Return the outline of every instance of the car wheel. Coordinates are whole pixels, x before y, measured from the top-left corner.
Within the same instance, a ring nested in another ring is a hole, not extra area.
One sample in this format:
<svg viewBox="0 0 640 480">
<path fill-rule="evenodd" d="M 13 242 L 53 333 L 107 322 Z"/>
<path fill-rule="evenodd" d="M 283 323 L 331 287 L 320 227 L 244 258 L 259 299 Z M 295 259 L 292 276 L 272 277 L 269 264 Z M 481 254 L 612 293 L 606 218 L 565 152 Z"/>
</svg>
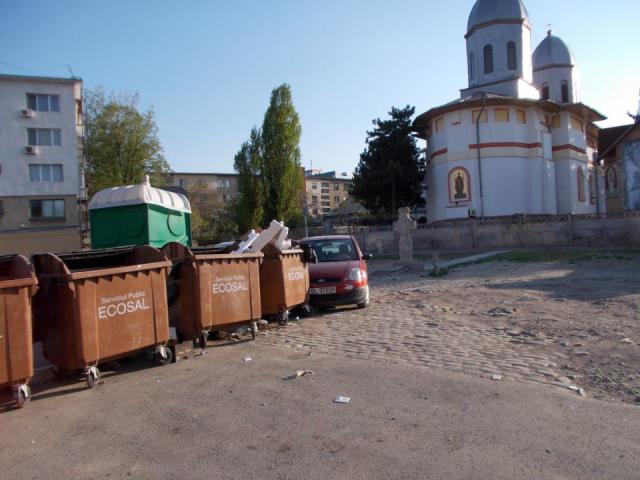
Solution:
<svg viewBox="0 0 640 480">
<path fill-rule="evenodd" d="M 364 302 L 357 304 L 358 309 L 359 308 L 363 308 L 367 307 L 370 303 L 370 297 L 369 290 L 369 286 L 365 286 L 366 289 Z"/>
</svg>

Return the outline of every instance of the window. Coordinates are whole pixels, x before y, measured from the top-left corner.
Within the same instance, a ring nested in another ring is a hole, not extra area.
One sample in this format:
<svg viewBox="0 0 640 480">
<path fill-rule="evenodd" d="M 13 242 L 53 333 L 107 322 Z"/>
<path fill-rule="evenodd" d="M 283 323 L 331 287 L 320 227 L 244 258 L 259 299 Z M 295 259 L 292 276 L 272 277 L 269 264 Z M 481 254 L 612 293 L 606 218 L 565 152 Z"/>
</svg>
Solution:
<svg viewBox="0 0 640 480">
<path fill-rule="evenodd" d="M 545 82 L 542 86 L 542 99 L 544 100 L 548 100 L 550 97 L 549 85 L 546 83 Z"/>
<path fill-rule="evenodd" d="M 27 94 L 27 108 L 37 111 L 44 112 L 59 112 L 59 95 L 37 94 Z"/>
<path fill-rule="evenodd" d="M 568 103 L 569 101 L 569 93 L 568 82 L 564 79 L 561 84 L 561 90 L 562 102 L 564 103 Z"/>
<path fill-rule="evenodd" d="M 469 55 L 469 77 L 472 82 L 475 78 L 475 56 L 473 51 Z"/>
<path fill-rule="evenodd" d="M 583 130 L 583 122 L 579 119 L 573 116 L 571 116 L 571 121 L 570 119 L 571 127 L 574 129 L 582 132 Z"/>
<path fill-rule="evenodd" d="M 473 110 L 472 113 L 472 123 L 475 124 L 479 116 L 480 116 L 479 121 L 481 123 L 486 123 L 488 120 L 487 110 L 485 109 L 486 110 L 482 111 L 482 115 L 480 114 L 481 110 Z"/>
<path fill-rule="evenodd" d="M 33 219 L 60 218 L 65 218 L 65 204 L 63 199 L 53 199 L 51 200 L 30 200 L 30 218 Z"/>
<path fill-rule="evenodd" d="M 317 190 L 318 186 L 317 183 L 312 183 L 311 187 L 313 191 L 314 190 Z"/>
<path fill-rule="evenodd" d="M 326 214 L 331 212 L 331 208 L 322 208 L 323 215 L 324 214 Z"/>
<path fill-rule="evenodd" d="M 487 74 L 493 73 L 494 69 L 493 64 L 493 53 L 492 46 L 488 45 L 484 47 L 484 73 Z"/>
<path fill-rule="evenodd" d="M 496 108 L 495 111 L 495 121 L 498 122 L 509 122 L 509 109 L 505 108 Z"/>
<path fill-rule="evenodd" d="M 226 194 L 223 194 L 222 196 L 223 202 L 225 202 L 226 203 L 230 201 L 230 195 Z"/>
<path fill-rule="evenodd" d="M 183 188 L 185 187 L 185 180 L 180 178 L 178 182 L 180 187 Z"/>
<path fill-rule="evenodd" d="M 522 124 L 526 124 L 526 112 L 522 110 L 516 110 L 516 116 L 517 122 Z"/>
<path fill-rule="evenodd" d="M 507 47 L 507 59 L 508 69 L 511 70 L 516 70 L 517 68 L 516 50 L 516 46 L 515 42 L 508 42 Z"/>
<path fill-rule="evenodd" d="M 230 180 L 228 179 L 219 179 L 218 182 L 218 188 L 230 188 Z"/>
<path fill-rule="evenodd" d="M 322 194 L 329 194 L 330 192 L 329 188 L 323 188 L 321 191 Z"/>
<path fill-rule="evenodd" d="M 330 207 L 330 202 L 328 201 L 322 201 L 321 204 L 324 207 Z"/>
<path fill-rule="evenodd" d="M 335 183 L 333 185 L 333 190 L 335 191 L 339 191 L 340 185 L 341 184 Z"/>
<path fill-rule="evenodd" d="M 340 197 L 338 196 L 334 196 L 334 203 L 339 204 L 340 202 Z"/>
<path fill-rule="evenodd" d="M 561 128 L 561 119 L 559 115 L 554 115 L 551 120 L 551 125 L 553 129 L 557 129 Z"/>
<path fill-rule="evenodd" d="M 444 118 L 442 117 L 435 120 L 435 129 L 436 133 L 442 132 L 443 130 L 444 122 Z"/>
<path fill-rule="evenodd" d="M 577 183 L 578 191 L 578 201 L 580 202 L 584 202 L 585 200 L 585 177 L 583 169 L 580 167 L 577 171 L 577 179 L 578 185 Z"/>
<path fill-rule="evenodd" d="M 593 174 L 590 174 L 589 177 L 588 184 L 589 182 L 590 203 L 591 204 L 595 204 L 596 202 L 597 196 L 597 192 L 595 184 L 595 179 Z"/>
<path fill-rule="evenodd" d="M 471 197 L 470 193 L 469 176 L 467 170 L 460 167 L 452 169 L 449 174 L 449 195 L 451 203 L 466 202 L 470 201 Z"/>
<path fill-rule="evenodd" d="M 27 137 L 28 145 L 33 146 L 49 146 L 53 145 L 60 146 L 61 144 L 61 133 L 60 129 L 42 129 L 28 128 L 27 131 Z"/>
<path fill-rule="evenodd" d="M 29 164 L 29 178 L 31 182 L 63 182 L 63 172 L 61 164 Z"/>
<path fill-rule="evenodd" d="M 316 253 L 318 262 L 323 263 L 345 261 L 351 261 L 358 260 L 358 253 L 352 239 L 340 239 L 334 240 L 324 239 L 322 240 L 316 240 L 306 241 L 303 243 L 310 245 Z M 330 211 L 330 209 L 323 209 L 323 211 Z"/>
<path fill-rule="evenodd" d="M 316 204 L 318 202 L 318 198 L 317 195 L 312 195 L 312 204 Z"/>
<path fill-rule="evenodd" d="M 322 195 L 321 198 L 323 200 L 330 200 L 330 195 Z"/>
<path fill-rule="evenodd" d="M 329 188 L 330 186 L 329 182 L 322 182 L 322 188 Z"/>
<path fill-rule="evenodd" d="M 315 207 L 312 211 L 313 215 L 318 215 L 318 209 L 316 208 Z"/>
</svg>

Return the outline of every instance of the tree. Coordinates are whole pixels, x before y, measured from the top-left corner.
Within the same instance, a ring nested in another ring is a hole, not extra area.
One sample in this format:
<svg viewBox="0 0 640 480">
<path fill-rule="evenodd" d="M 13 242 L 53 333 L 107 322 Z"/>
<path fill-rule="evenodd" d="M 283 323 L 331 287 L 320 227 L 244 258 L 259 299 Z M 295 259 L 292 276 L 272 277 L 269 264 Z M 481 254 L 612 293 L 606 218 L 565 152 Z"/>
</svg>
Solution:
<svg viewBox="0 0 640 480">
<path fill-rule="evenodd" d="M 162 153 L 162 148 L 157 132 L 153 109 L 140 113 L 137 108 L 138 95 L 106 96 L 102 88 L 85 94 L 86 109 L 85 126 L 85 135 L 87 162 L 86 177 L 90 196 L 102 189 L 116 186 L 136 184 L 142 181 L 146 173 L 150 174 L 153 184 L 165 184 L 165 174 L 171 171 Z"/>
<path fill-rule="evenodd" d="M 299 145 L 301 128 L 298 115 L 293 105 L 290 85 L 284 84 L 272 90 L 270 104 L 264 116 L 262 128 L 252 130 L 250 139 L 242 145 L 234 160 L 234 168 L 239 174 L 239 189 L 241 196 L 237 204 L 236 217 L 242 232 L 263 225 L 274 219 L 280 220 L 286 223 L 294 221 L 300 216 L 300 196 L 304 188 L 304 179 L 300 160 L 301 156 Z"/>
<path fill-rule="evenodd" d="M 266 194 L 265 213 L 265 220 L 277 219 L 287 222 L 297 216 L 300 210 L 300 194 L 304 187 L 304 178 L 300 161 L 301 157 L 299 145 L 301 133 L 301 128 L 298 115 L 293 105 L 290 85 L 283 84 L 272 91 L 269 108 L 265 114 L 262 130 L 263 164 L 262 172 L 264 177 Z"/>
<path fill-rule="evenodd" d="M 242 144 L 240 150 L 234 158 L 234 168 L 238 174 L 238 189 L 241 195 L 236 202 L 234 210 L 234 216 L 239 227 L 240 231 L 248 231 L 262 224 L 264 217 L 265 193 L 264 182 L 262 176 L 262 144 L 260 131 L 254 127 L 251 132 L 250 139 Z"/>
<path fill-rule="evenodd" d="M 412 134 L 411 121 L 415 108 L 407 106 L 401 109 L 393 107 L 389 113 L 391 118 L 387 120 L 373 119 L 374 130 L 367 132 L 367 146 L 362 154 L 354 175 L 351 195 L 373 214 L 388 220 L 393 219 L 399 206 L 415 207 L 424 205 L 421 185 L 425 172 L 424 165 L 421 159 L 421 153 Z"/>
<path fill-rule="evenodd" d="M 229 204 L 220 201 L 218 194 L 214 191 L 209 190 L 207 186 L 203 184 L 193 184 L 187 186 L 187 193 L 190 200 L 192 211 L 191 221 L 192 237 L 199 245 L 206 245 L 233 239 L 235 234 L 238 233 L 238 228 L 232 216 L 232 210 Z"/>
</svg>

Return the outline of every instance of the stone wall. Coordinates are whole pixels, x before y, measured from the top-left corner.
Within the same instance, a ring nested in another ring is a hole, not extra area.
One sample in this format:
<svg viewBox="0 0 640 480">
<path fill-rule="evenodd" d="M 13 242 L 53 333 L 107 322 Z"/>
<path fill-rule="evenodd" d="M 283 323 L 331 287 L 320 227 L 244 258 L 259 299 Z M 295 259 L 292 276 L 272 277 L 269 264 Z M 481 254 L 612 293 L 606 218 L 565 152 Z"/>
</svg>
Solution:
<svg viewBox="0 0 640 480">
<path fill-rule="evenodd" d="M 543 247 L 611 247 L 640 246 L 640 210 L 613 215 L 530 216 L 524 217 L 492 218 L 483 222 L 479 219 L 471 219 L 445 222 L 429 225 L 420 225 L 412 234 L 415 253 L 426 252 L 436 249 L 485 249 Z M 309 231 L 309 235 L 353 233 L 365 252 L 376 254 L 397 254 L 398 248 L 396 236 L 390 227 L 336 227 L 331 231 Z M 305 234 L 296 231 L 293 238 L 300 238 Z"/>
</svg>

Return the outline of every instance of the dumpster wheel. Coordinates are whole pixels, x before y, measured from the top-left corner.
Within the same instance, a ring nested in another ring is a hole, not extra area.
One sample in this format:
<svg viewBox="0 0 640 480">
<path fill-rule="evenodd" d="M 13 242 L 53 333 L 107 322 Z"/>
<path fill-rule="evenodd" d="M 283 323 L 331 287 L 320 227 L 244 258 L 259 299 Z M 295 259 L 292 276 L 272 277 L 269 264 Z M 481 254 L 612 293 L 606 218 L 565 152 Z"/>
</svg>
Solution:
<svg viewBox="0 0 640 480">
<path fill-rule="evenodd" d="M 156 361 L 159 365 L 165 365 L 170 364 L 173 360 L 173 355 L 170 349 L 165 346 L 159 346 L 156 351 L 155 357 Z"/>
<path fill-rule="evenodd" d="M 280 326 L 285 326 L 288 324 L 289 318 L 289 314 L 288 310 L 284 310 L 286 311 L 279 312 L 276 317 L 277 321 Z"/>
<path fill-rule="evenodd" d="M 19 408 L 23 408 L 30 402 L 31 398 L 31 392 L 30 387 L 26 384 L 20 384 L 15 390 L 15 399 L 17 404 Z"/>
<path fill-rule="evenodd" d="M 99 385 L 101 375 L 100 370 L 96 366 L 92 366 L 87 369 L 85 373 L 86 378 L 86 382 L 89 388 L 94 388 Z"/>
<path fill-rule="evenodd" d="M 207 342 L 209 334 L 210 333 L 206 331 L 202 331 L 198 338 L 198 346 L 204 351 L 207 347 Z"/>
</svg>

